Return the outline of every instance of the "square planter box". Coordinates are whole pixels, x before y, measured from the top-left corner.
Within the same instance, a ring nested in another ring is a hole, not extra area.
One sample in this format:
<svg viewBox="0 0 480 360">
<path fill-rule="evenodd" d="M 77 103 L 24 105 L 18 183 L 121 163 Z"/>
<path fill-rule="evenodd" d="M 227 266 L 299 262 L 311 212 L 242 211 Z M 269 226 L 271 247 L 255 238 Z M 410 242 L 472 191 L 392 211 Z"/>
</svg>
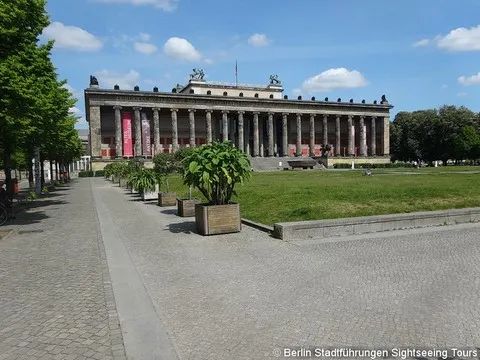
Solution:
<svg viewBox="0 0 480 360">
<path fill-rule="evenodd" d="M 157 185 L 155 190 L 153 191 L 142 192 L 142 200 L 144 201 L 155 200 L 157 199 L 158 189 L 158 185 Z"/>
<path fill-rule="evenodd" d="M 163 192 L 158 192 L 158 206 L 164 207 L 169 206 L 175 206 L 177 202 L 176 199 L 176 193 L 174 192 L 165 193 Z"/>
<path fill-rule="evenodd" d="M 127 180 L 123 178 L 120 178 L 119 181 L 119 186 L 122 187 L 126 187 L 127 185 Z"/>
<path fill-rule="evenodd" d="M 233 233 L 241 231 L 241 223 L 240 208 L 239 204 L 217 205 L 197 204 L 195 207 L 195 218 L 197 231 L 202 235 L 209 235 Z"/>
<path fill-rule="evenodd" d="M 196 204 L 200 204 L 200 199 L 194 198 L 190 199 L 177 199 L 178 209 L 178 215 L 182 217 L 191 217 L 195 216 L 195 206 Z"/>
</svg>

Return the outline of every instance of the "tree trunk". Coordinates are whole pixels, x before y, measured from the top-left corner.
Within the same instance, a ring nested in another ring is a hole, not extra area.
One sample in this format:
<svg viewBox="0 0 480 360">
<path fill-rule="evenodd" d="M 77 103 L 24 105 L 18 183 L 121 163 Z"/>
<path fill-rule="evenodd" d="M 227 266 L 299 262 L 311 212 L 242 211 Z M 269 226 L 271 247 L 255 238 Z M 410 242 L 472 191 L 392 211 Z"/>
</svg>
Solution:
<svg viewBox="0 0 480 360">
<path fill-rule="evenodd" d="M 34 188 L 34 175 L 32 159 L 30 158 L 28 162 L 28 174 L 29 188 L 32 189 Z"/>
<path fill-rule="evenodd" d="M 11 175 L 11 156 L 9 150 L 10 149 L 4 149 L 4 160 L 5 182 L 7 194 L 11 197 L 13 197 L 14 190 Z"/>
<path fill-rule="evenodd" d="M 55 161 L 55 177 L 56 181 L 59 181 L 58 172 L 58 163 L 59 162 Z"/>
<path fill-rule="evenodd" d="M 52 184 L 54 183 L 53 174 L 53 160 L 50 159 L 49 161 L 50 167 L 50 183 Z"/>
<path fill-rule="evenodd" d="M 43 189 L 45 183 L 44 172 L 44 159 L 42 155 L 40 155 L 40 164 L 41 180 L 41 188 Z"/>
</svg>

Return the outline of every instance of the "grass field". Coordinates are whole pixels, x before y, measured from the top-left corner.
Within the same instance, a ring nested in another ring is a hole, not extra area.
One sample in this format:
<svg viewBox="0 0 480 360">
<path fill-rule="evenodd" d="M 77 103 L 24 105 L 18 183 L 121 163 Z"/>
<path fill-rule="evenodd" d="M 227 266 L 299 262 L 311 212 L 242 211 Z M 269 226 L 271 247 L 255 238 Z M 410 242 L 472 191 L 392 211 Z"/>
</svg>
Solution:
<svg viewBox="0 0 480 360">
<path fill-rule="evenodd" d="M 480 206 L 480 174 L 471 173 L 459 174 L 427 174 L 425 169 L 414 170 L 424 174 L 418 175 L 398 174 L 399 170 L 380 169 L 372 171 L 373 176 L 367 177 L 360 171 L 290 171 L 254 173 L 250 181 L 237 186 L 238 197 L 233 200 L 240 202 L 242 217 L 268 225 L 278 222 L 324 219 L 434 210 Z M 172 191 L 177 191 L 177 196 L 182 197 L 187 196 L 188 190 L 182 183 L 181 177 L 174 177 L 170 180 Z M 452 168 L 466 170 L 467 167 L 445 167 L 445 169 Z M 193 196 L 201 197 L 198 191 L 194 191 Z M 434 172 L 440 172 L 431 167 Z"/>
</svg>

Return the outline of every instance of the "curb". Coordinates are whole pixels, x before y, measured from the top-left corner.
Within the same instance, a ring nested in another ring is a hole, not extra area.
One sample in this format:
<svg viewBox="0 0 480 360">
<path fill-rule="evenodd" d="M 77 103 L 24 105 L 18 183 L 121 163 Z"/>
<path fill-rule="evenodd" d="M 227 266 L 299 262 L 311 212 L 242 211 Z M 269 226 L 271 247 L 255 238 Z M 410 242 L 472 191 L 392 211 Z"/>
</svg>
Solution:
<svg viewBox="0 0 480 360">
<path fill-rule="evenodd" d="M 273 236 L 284 241 L 288 241 L 300 238 L 304 239 L 319 238 L 328 238 L 336 236 L 344 236 L 407 229 L 480 222 L 480 208 L 467 208 L 465 209 L 459 209 L 412 213 L 406 214 L 396 214 L 337 219 L 297 222 L 278 223 L 274 224 Z"/>
<path fill-rule="evenodd" d="M 252 221 L 245 218 L 241 218 L 241 223 L 245 225 L 249 226 L 261 231 L 271 234 L 273 234 L 274 231 L 274 227 L 265 225 L 263 224 Z"/>
</svg>

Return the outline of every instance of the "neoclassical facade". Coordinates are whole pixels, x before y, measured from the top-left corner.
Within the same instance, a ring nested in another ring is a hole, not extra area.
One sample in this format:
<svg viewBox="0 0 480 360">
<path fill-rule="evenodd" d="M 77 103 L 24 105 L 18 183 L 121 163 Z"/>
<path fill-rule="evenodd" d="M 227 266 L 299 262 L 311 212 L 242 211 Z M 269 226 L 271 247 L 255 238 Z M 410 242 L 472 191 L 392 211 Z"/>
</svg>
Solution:
<svg viewBox="0 0 480 360">
<path fill-rule="evenodd" d="M 282 85 L 275 79 L 268 85 L 245 85 L 210 82 L 194 78 L 184 87 L 178 86 L 168 93 L 158 91 L 157 87 L 150 91 L 142 91 L 137 87 L 133 90 L 100 88 L 94 77 L 89 88 L 85 90 L 86 118 L 89 123 L 92 164 L 99 163 L 94 168 L 102 168 L 107 161 L 136 157 L 152 158 L 158 152 L 171 152 L 182 146 L 199 146 L 216 140 L 229 141 L 253 157 L 320 156 L 322 144 L 331 144 L 330 156 L 339 161 L 355 158 L 365 158 L 377 162 L 389 162 L 389 140 L 390 110 L 393 106 L 388 103 L 385 97 L 378 103 L 368 104 L 364 101 L 357 103 L 352 100 L 345 102 L 340 99 L 336 101 L 297 98 L 291 99 L 284 95 Z"/>
</svg>

